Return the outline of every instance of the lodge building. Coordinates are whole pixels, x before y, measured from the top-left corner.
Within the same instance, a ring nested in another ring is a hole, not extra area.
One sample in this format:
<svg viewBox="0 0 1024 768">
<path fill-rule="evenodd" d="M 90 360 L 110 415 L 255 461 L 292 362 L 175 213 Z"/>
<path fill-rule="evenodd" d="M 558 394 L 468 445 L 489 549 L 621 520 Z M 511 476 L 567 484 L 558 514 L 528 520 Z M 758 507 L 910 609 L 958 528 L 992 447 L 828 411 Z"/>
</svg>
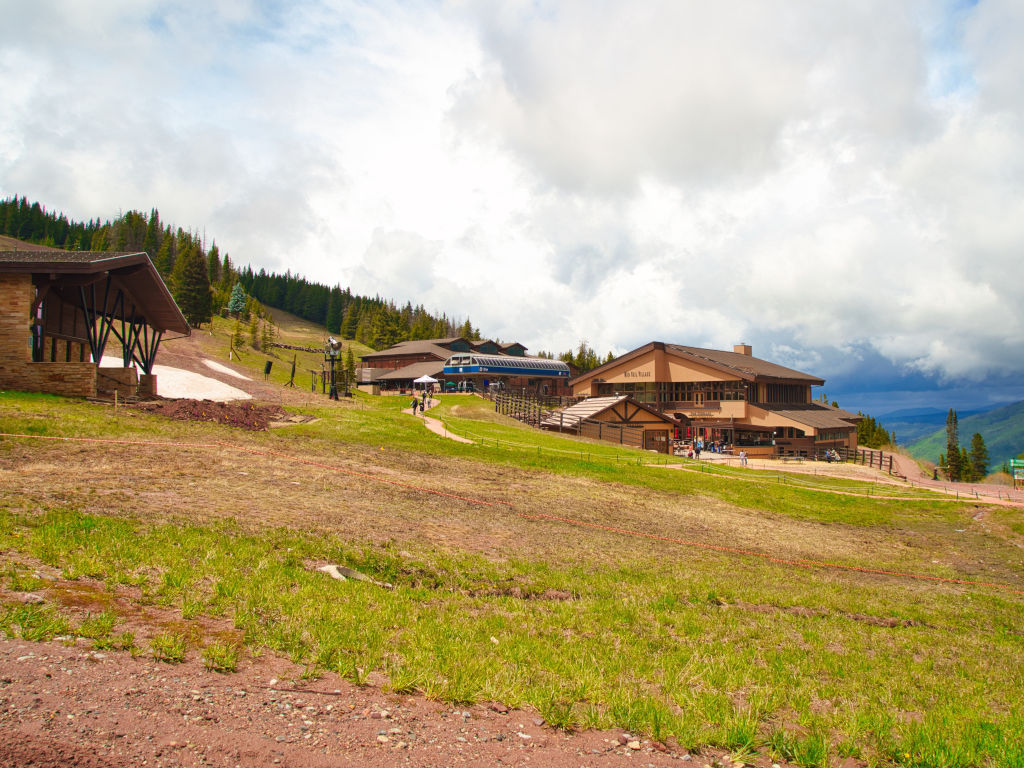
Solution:
<svg viewBox="0 0 1024 768">
<path fill-rule="evenodd" d="M 750 345 L 736 345 L 731 352 L 656 342 L 651 342 L 570 381 L 575 397 L 627 396 L 676 419 L 676 433 L 683 439 L 702 439 L 746 451 L 750 456 L 816 456 L 829 449 L 856 449 L 858 415 L 812 400 L 812 386 L 822 386 L 824 379 L 754 357 Z"/>
<path fill-rule="evenodd" d="M 548 395 L 568 395 L 569 368 L 565 363 L 526 357 L 526 347 L 517 342 L 503 343 L 487 340 L 470 340 L 462 337 L 402 341 L 384 350 L 365 354 L 361 358 L 359 377 L 360 384 L 374 385 L 384 390 L 409 388 L 422 375 L 445 381 L 443 385 L 465 385 L 471 382 L 477 392 L 490 383 L 499 381 L 510 389 Z"/>
</svg>

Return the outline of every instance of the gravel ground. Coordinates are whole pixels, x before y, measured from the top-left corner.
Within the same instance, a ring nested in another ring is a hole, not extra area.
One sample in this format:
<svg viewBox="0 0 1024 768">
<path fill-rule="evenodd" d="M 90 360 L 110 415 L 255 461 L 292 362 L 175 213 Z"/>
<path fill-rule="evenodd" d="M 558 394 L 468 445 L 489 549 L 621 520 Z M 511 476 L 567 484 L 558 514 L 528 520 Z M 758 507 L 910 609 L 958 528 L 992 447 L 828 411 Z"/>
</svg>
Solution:
<svg viewBox="0 0 1024 768">
<path fill-rule="evenodd" d="M 493 703 L 458 707 L 415 696 L 388 694 L 373 686 L 357 687 L 333 675 L 304 681 L 300 669 L 280 659 L 263 657 L 232 674 L 211 673 L 197 660 L 172 665 L 124 652 L 97 652 L 79 644 L 0 639 L 0 766 L 6 767 L 222 766 L 318 768 L 322 766 L 544 766 L 557 767 L 731 765 L 714 752 L 692 757 L 684 751 L 617 731 L 569 734 L 549 728 L 534 714 Z M 762 757 L 752 765 L 771 765 Z"/>
</svg>

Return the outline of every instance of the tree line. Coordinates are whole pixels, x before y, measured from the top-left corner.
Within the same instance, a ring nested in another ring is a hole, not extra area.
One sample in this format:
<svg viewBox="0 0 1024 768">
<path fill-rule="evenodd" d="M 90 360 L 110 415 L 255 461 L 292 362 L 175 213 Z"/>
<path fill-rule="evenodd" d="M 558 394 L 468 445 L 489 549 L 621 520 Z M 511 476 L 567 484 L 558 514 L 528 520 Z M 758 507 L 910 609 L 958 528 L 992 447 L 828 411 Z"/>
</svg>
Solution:
<svg viewBox="0 0 1024 768">
<path fill-rule="evenodd" d="M 245 291 L 265 305 L 278 308 L 326 328 L 329 333 L 357 341 L 375 349 L 383 349 L 402 341 L 461 336 L 470 339 L 481 339 L 480 330 L 475 328 L 468 318 L 461 322 L 442 314 L 438 316 L 427 311 L 422 305 L 414 306 L 408 301 L 403 307 L 379 296 L 370 297 L 353 294 L 350 289 L 310 281 L 289 271 L 284 274 L 269 273 L 262 268 L 256 273 L 250 266 L 240 270 L 239 279 Z"/>
<path fill-rule="evenodd" d="M 990 457 L 982 435 L 976 432 L 972 437 L 970 450 L 959 444 L 958 416 L 955 410 L 950 408 L 946 422 L 947 447 L 945 453 L 940 455 L 938 465 L 950 481 L 958 482 L 978 482 L 987 476 Z"/>
<path fill-rule="evenodd" d="M 226 313 L 250 322 L 250 337 L 257 338 L 257 320 L 270 318 L 264 307 L 275 307 L 327 328 L 328 332 L 381 350 L 400 341 L 461 336 L 471 339 L 482 338 L 468 318 L 461 322 L 444 314 L 439 316 L 409 302 L 402 306 L 383 298 L 354 295 L 350 289 L 313 282 L 289 271 L 282 275 L 250 267 L 236 268 L 226 251 L 222 256 L 214 240 L 207 249 L 204 236 L 162 222 L 156 207 L 147 215 L 131 209 L 112 220 L 77 222 L 22 197 L 15 196 L 0 200 L 0 232 L 21 240 L 58 249 L 84 251 L 147 252 L 190 325 L 198 328 L 215 314 Z M 263 344 L 274 330 L 260 328 Z"/>
<path fill-rule="evenodd" d="M 586 339 L 580 341 L 576 350 L 570 350 L 555 354 L 551 352 L 542 350 L 537 353 L 538 357 L 546 359 L 556 359 L 566 363 L 574 368 L 577 374 L 583 374 L 614 360 L 615 356 L 611 351 L 602 359 L 590 345 Z"/>
</svg>

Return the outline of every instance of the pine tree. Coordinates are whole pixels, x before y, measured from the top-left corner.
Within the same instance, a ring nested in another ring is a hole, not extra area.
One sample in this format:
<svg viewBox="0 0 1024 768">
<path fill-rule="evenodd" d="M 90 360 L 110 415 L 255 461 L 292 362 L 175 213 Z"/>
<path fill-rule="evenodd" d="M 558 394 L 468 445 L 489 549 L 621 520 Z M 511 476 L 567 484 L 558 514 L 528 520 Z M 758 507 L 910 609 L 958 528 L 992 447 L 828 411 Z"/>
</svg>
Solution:
<svg viewBox="0 0 1024 768">
<path fill-rule="evenodd" d="M 237 276 L 228 253 L 225 253 L 221 267 L 221 287 L 225 289 L 234 281 L 237 282 Z"/>
<path fill-rule="evenodd" d="M 214 287 L 219 284 L 221 276 L 221 259 L 218 248 L 215 241 L 214 241 L 207 255 L 207 264 L 209 284 Z"/>
<path fill-rule="evenodd" d="M 179 257 L 173 278 L 175 287 L 174 298 L 189 324 L 197 329 L 202 323 L 210 321 L 212 314 L 212 296 L 206 261 L 201 250 L 193 245 Z"/>
<path fill-rule="evenodd" d="M 328 306 L 326 316 L 326 328 L 329 334 L 340 334 L 342 323 L 342 312 L 341 305 L 342 299 L 340 287 L 335 287 L 329 294 Z"/>
<path fill-rule="evenodd" d="M 169 231 L 165 233 L 155 258 L 154 263 L 158 271 L 165 280 L 171 276 L 174 270 L 175 260 L 175 238 Z"/>
<path fill-rule="evenodd" d="M 346 351 L 344 366 L 344 372 L 347 392 L 350 388 L 355 382 L 355 365 L 354 356 L 350 345 Z"/>
<path fill-rule="evenodd" d="M 246 294 L 240 282 L 236 282 L 232 290 L 228 305 L 228 311 L 237 318 L 245 308 L 246 298 Z"/>
<path fill-rule="evenodd" d="M 972 470 L 973 479 L 978 480 L 982 480 L 987 476 L 989 467 L 989 454 L 984 439 L 980 433 L 975 433 L 972 437 L 970 455 L 970 463 Z"/>
<path fill-rule="evenodd" d="M 147 252 L 151 259 L 155 259 L 159 249 L 159 242 L 162 231 L 160 226 L 159 215 L 157 209 L 153 208 L 150 215 L 143 244 L 143 250 Z"/>
<path fill-rule="evenodd" d="M 959 481 L 962 475 L 961 456 L 958 437 L 958 418 L 955 410 L 950 407 L 946 422 L 947 444 L 946 450 L 947 462 L 947 476 L 950 481 Z"/>
<path fill-rule="evenodd" d="M 359 323 L 359 312 L 356 302 L 350 304 L 345 313 L 344 321 L 342 324 L 340 332 L 344 339 L 355 339 L 356 334 Z"/>
<path fill-rule="evenodd" d="M 92 251 L 107 251 L 109 247 L 107 233 L 107 227 L 101 227 L 95 231 L 91 239 L 89 250 Z"/>
</svg>

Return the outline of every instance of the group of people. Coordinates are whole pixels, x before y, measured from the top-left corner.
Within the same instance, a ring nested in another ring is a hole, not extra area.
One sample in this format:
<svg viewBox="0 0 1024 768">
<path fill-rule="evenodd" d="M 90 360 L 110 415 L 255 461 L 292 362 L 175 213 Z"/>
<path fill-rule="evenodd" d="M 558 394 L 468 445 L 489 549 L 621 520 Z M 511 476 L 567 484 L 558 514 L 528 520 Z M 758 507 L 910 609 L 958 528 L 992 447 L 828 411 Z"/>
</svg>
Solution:
<svg viewBox="0 0 1024 768">
<path fill-rule="evenodd" d="M 720 441 L 705 441 L 700 437 L 692 443 L 690 451 L 690 457 L 699 459 L 701 452 L 706 451 L 713 453 L 725 453 L 725 445 Z"/>
<path fill-rule="evenodd" d="M 414 396 L 411 402 L 412 411 L 414 416 L 417 415 L 417 409 L 425 413 L 431 394 L 427 388 L 424 388 L 421 397 Z"/>
</svg>

